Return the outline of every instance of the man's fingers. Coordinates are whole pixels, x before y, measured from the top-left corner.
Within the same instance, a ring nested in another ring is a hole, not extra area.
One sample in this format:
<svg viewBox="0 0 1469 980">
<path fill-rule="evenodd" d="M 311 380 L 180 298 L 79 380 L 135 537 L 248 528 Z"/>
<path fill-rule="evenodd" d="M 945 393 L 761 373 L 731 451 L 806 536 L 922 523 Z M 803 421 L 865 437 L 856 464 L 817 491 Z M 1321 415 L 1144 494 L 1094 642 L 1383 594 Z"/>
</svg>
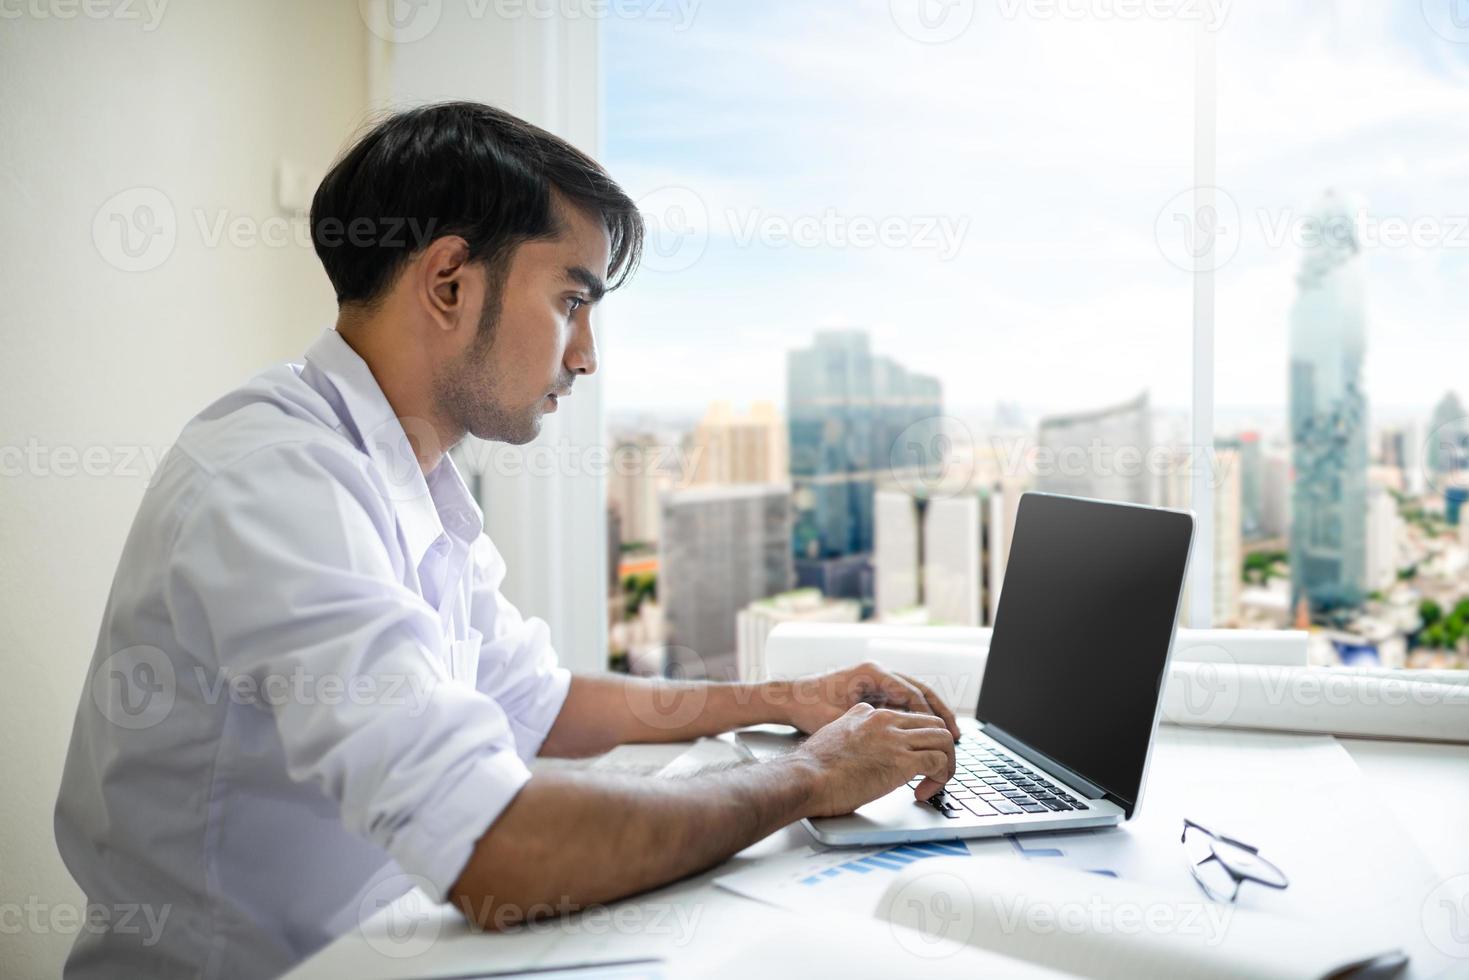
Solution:
<svg viewBox="0 0 1469 980">
<path fill-rule="evenodd" d="M 879 709 L 888 711 L 888 720 L 896 727 L 903 729 L 935 728 L 943 730 L 948 730 L 942 718 L 934 715 L 918 712 L 888 709 Z"/>
<path fill-rule="evenodd" d="M 918 773 L 926 778 L 914 789 L 918 799 L 927 800 L 944 787 L 953 774 L 952 752 L 947 754 L 941 751 L 928 750 L 917 753 Z"/>
<path fill-rule="evenodd" d="M 922 696 L 926 705 L 926 710 L 942 719 L 944 723 L 956 740 L 960 739 L 960 733 L 956 718 L 952 711 L 943 700 L 938 697 L 928 685 L 908 675 L 900 674 L 898 676 L 917 689 Z"/>
<path fill-rule="evenodd" d="M 945 729 L 938 727 L 905 731 L 902 736 L 911 751 L 923 753 L 927 757 L 932 753 L 937 753 L 943 758 L 941 771 L 924 770 L 923 774 L 927 776 L 943 776 L 945 781 L 953 776 L 956 764 L 954 742 L 951 734 Z"/>
</svg>

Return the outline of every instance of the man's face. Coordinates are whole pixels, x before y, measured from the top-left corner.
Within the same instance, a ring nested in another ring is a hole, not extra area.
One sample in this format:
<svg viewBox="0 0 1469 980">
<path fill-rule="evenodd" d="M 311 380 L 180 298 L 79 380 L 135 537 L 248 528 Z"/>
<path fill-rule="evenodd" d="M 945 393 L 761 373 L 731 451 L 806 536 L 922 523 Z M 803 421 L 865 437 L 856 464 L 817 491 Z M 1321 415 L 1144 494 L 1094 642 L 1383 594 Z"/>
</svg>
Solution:
<svg viewBox="0 0 1469 980">
<path fill-rule="evenodd" d="M 483 439 L 523 445 L 537 437 L 544 414 L 556 411 L 558 399 L 570 394 L 575 377 L 596 371 L 597 353 L 591 326 L 591 306 L 601 297 L 610 253 L 610 237 L 598 218 L 573 207 L 560 207 L 562 234 L 553 240 L 524 243 L 514 251 L 498 289 L 488 283 L 476 333 L 435 377 L 435 395 L 441 410 L 471 434 Z"/>
</svg>

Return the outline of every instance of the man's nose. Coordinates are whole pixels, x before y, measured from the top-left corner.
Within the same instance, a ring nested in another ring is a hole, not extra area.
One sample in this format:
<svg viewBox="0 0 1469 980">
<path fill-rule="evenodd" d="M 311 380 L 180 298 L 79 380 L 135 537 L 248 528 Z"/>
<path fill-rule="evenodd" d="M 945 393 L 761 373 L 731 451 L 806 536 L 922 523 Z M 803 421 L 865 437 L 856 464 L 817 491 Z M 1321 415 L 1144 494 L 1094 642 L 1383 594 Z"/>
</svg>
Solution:
<svg viewBox="0 0 1469 980">
<path fill-rule="evenodd" d="M 579 375 L 589 375 L 595 373 L 598 365 L 598 358 L 596 342 L 589 317 L 585 317 L 581 322 L 566 353 L 565 366 L 571 373 Z"/>
</svg>

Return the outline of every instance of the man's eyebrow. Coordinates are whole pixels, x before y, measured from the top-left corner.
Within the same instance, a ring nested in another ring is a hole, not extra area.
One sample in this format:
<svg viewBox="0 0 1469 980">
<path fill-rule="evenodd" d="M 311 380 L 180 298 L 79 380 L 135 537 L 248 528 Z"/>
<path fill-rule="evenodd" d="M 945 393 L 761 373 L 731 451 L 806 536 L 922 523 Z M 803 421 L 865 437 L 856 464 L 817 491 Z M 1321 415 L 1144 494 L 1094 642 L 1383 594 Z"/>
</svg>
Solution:
<svg viewBox="0 0 1469 980">
<path fill-rule="evenodd" d="M 567 267 L 566 273 L 567 277 L 580 283 L 588 292 L 593 303 L 597 302 L 605 295 L 606 289 L 604 281 L 583 266 Z"/>
</svg>

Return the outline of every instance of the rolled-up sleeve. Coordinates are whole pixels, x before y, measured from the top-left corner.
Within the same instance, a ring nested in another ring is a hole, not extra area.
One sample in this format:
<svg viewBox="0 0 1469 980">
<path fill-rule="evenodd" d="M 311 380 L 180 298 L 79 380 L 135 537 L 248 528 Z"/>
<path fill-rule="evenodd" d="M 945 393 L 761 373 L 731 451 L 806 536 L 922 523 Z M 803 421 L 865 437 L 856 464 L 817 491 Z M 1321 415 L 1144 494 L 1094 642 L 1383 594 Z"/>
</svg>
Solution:
<svg viewBox="0 0 1469 980">
<path fill-rule="evenodd" d="M 477 840 L 530 778 L 512 719 L 490 694 L 450 680 L 441 617 L 420 596 L 404 586 L 392 504 L 366 459 L 350 447 L 315 442 L 267 447 L 213 475 L 182 520 L 171 553 L 167 599 L 172 615 L 212 638 L 212 649 L 192 653 L 232 684 L 246 677 L 255 690 L 278 692 L 256 704 L 230 705 L 228 711 L 268 710 L 273 716 L 291 779 L 315 783 L 338 805 L 345 828 L 381 846 L 408 872 L 423 876 L 441 901 L 464 867 Z"/>
<path fill-rule="evenodd" d="M 503 559 L 489 538 L 481 535 L 473 550 L 474 580 L 471 608 L 471 625 L 482 634 L 477 683 L 479 691 L 495 700 L 505 710 L 515 737 L 517 752 L 526 763 L 535 757 L 561 711 L 569 691 L 571 673 L 559 665 L 546 622 L 535 617 L 525 618 L 500 590 L 507 570 Z"/>
</svg>

